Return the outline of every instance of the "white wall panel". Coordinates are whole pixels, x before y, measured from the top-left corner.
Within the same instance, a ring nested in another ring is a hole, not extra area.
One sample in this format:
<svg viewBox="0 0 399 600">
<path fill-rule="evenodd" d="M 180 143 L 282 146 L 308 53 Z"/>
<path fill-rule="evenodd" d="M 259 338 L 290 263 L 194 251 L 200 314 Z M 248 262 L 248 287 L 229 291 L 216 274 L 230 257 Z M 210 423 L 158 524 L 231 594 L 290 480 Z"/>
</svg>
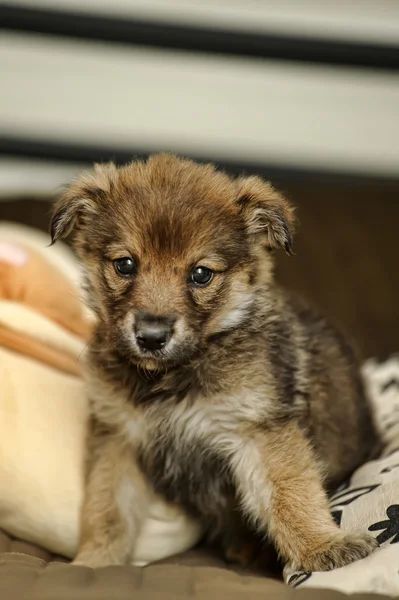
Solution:
<svg viewBox="0 0 399 600">
<path fill-rule="evenodd" d="M 309 168 L 316 167 L 371 174 L 399 175 L 399 79 L 396 74 L 245 59 L 216 57 L 126 47 L 2 32 L 0 43 L 1 94 L 0 99 L 0 131 L 4 134 L 80 144 L 100 144 L 110 147 L 156 150 L 163 149 L 241 161 L 286 164 Z"/>
</svg>

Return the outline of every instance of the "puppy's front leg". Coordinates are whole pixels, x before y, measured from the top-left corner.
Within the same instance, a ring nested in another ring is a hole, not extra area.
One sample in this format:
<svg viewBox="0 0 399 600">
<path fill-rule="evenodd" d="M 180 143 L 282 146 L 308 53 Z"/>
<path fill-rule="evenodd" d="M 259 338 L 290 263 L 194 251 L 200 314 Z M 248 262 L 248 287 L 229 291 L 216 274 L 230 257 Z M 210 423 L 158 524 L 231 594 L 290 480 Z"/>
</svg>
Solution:
<svg viewBox="0 0 399 600">
<path fill-rule="evenodd" d="M 367 534 L 344 532 L 337 527 L 330 515 L 326 493 L 323 489 L 321 475 L 309 443 L 296 424 L 291 423 L 266 432 L 254 432 L 244 443 L 233 459 L 233 468 L 244 511 L 263 531 L 267 532 L 276 545 L 281 557 L 287 561 L 294 570 L 323 571 L 343 566 L 368 555 L 378 546 L 376 540 Z"/>
<path fill-rule="evenodd" d="M 92 428 L 91 438 L 89 444 L 88 468 L 85 494 L 81 514 L 81 537 L 77 556 L 73 564 L 96 568 L 111 565 L 124 565 L 131 559 L 138 533 L 148 510 L 148 486 L 134 459 L 133 451 L 121 438 L 109 433 L 101 433 Z"/>
</svg>

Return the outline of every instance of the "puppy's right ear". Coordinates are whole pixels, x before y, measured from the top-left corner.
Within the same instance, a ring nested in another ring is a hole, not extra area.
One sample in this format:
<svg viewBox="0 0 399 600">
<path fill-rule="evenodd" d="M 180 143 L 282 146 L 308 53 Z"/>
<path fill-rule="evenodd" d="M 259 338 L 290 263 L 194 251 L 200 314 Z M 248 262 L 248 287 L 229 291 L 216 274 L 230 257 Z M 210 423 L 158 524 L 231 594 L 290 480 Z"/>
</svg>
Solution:
<svg viewBox="0 0 399 600">
<path fill-rule="evenodd" d="M 59 239 L 66 238 L 77 225 L 82 214 L 86 211 L 92 211 L 92 207 L 89 201 L 83 197 L 75 196 L 68 188 L 56 203 L 52 216 L 50 225 L 51 245 L 55 243 Z"/>
<path fill-rule="evenodd" d="M 67 237 L 73 230 L 77 230 L 80 226 L 95 216 L 98 212 L 99 204 L 104 197 L 111 189 L 116 180 L 117 170 L 113 163 L 102 165 L 95 165 L 94 170 L 90 172 L 86 172 L 68 186 L 55 204 L 50 223 L 51 245 L 59 239 Z"/>
</svg>

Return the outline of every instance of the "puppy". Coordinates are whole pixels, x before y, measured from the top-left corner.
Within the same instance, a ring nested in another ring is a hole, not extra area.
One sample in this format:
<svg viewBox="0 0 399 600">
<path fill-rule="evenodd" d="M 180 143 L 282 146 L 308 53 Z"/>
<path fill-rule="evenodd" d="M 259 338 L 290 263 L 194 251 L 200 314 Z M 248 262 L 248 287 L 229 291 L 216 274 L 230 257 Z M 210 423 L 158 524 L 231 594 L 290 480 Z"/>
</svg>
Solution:
<svg viewBox="0 0 399 600">
<path fill-rule="evenodd" d="M 73 245 L 85 268 L 89 301 L 97 316 L 98 325 L 86 357 L 91 411 L 87 480 L 82 515 L 82 535 L 76 563 L 95 567 L 128 563 L 152 494 L 161 494 L 201 520 L 213 536 L 237 540 L 245 524 L 272 541 L 282 559 L 296 569 L 308 571 L 329 570 L 367 556 L 378 544 L 370 535 L 339 531 L 329 512 L 326 490 L 344 479 L 374 452 L 378 439 L 354 354 L 344 338 L 313 310 L 280 289 L 273 280 L 273 250 L 281 248 L 291 255 L 294 224 L 293 208 L 270 184 L 257 177 L 233 179 L 210 165 L 201 165 L 169 155 L 154 155 L 145 162 L 135 162 L 120 168 L 112 164 L 97 166 L 74 182 L 57 203 L 51 224 L 52 242 L 73 232 Z"/>
</svg>

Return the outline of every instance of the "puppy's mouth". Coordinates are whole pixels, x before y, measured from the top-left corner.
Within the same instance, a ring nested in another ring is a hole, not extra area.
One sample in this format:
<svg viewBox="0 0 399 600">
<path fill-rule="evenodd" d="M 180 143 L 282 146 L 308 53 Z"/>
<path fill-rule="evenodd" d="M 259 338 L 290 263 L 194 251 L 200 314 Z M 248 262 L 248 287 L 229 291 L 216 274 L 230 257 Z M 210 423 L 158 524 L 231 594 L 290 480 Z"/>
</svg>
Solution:
<svg viewBox="0 0 399 600">
<path fill-rule="evenodd" d="M 154 375 L 156 376 L 165 372 L 166 372 L 170 365 L 173 366 L 173 364 L 168 361 L 160 361 L 159 359 L 151 358 L 143 358 L 138 360 L 136 359 L 134 363 L 137 368 L 139 372 L 143 373 L 147 378 L 150 377 L 151 379 Z"/>
</svg>

